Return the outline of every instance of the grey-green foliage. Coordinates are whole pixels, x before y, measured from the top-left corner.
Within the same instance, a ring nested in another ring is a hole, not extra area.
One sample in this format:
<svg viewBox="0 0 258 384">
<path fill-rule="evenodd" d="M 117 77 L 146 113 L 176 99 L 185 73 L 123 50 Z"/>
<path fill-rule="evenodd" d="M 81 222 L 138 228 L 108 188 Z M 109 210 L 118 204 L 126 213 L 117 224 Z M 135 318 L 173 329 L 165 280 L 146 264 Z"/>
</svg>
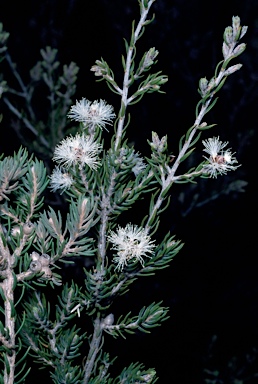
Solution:
<svg viewBox="0 0 258 384">
<path fill-rule="evenodd" d="M 29 149 L 31 153 L 36 153 L 46 159 L 51 158 L 56 144 L 71 130 L 68 128 L 67 113 L 72 102 L 72 98 L 75 93 L 77 76 L 79 68 L 74 62 L 61 66 L 58 60 L 58 50 L 48 47 L 40 50 L 41 59 L 36 64 L 30 71 L 30 79 L 28 83 L 24 81 L 8 50 L 7 43 L 9 34 L 2 31 L 2 25 L 1 23 L 0 38 L 0 53 L 7 64 L 14 79 L 12 82 L 9 74 L 9 81 L 5 79 L 6 74 L 2 74 L 0 78 L 2 80 L 0 84 L 1 94 L 3 93 L 3 100 L 14 117 L 13 127 L 21 142 L 24 145 Z"/>
<path fill-rule="evenodd" d="M 98 60 L 92 69 L 121 99 L 121 105 L 115 125 L 110 148 L 104 151 L 101 159 L 97 160 L 102 141 L 102 132 L 95 119 L 97 113 L 106 106 L 103 102 L 92 104 L 84 99 L 76 107 L 78 119 L 81 123 L 76 137 L 71 136 L 62 141 L 57 148 L 65 160 L 50 179 L 51 189 L 64 191 L 69 207 L 61 212 L 44 205 L 44 191 L 48 183 L 45 167 L 41 161 L 29 156 L 27 150 L 21 149 L 14 156 L 2 159 L 0 163 L 0 277 L 1 311 L 0 332 L 2 372 L 0 383 L 6 384 L 23 383 L 29 371 L 24 356 L 29 353 L 35 362 L 49 369 L 51 379 L 55 384 L 154 383 L 158 379 L 154 369 L 145 369 L 142 364 L 133 362 L 115 378 L 110 377 L 109 367 L 115 361 L 105 350 L 103 333 L 115 338 L 139 331 L 148 332 L 168 318 L 168 308 L 163 306 L 162 302 L 146 304 L 138 313 L 132 307 L 128 313 L 113 313 L 112 305 L 115 299 L 129 291 L 132 283 L 140 277 L 152 275 L 159 270 L 167 267 L 182 247 L 182 243 L 168 232 L 158 244 L 154 240 L 158 230 L 162 212 L 168 207 L 170 188 L 175 183 L 193 182 L 198 176 L 208 178 L 210 166 L 221 171 L 236 169 L 230 151 L 219 151 L 185 173 L 178 174 L 179 165 L 194 151 L 204 130 L 213 128 L 202 121 L 203 117 L 215 104 L 214 97 L 230 74 L 240 66 L 227 67 L 229 61 L 236 56 L 237 43 L 247 29 L 240 26 L 240 19 L 233 16 L 233 26 L 228 29 L 224 39 L 224 58 L 217 69 L 213 80 L 200 80 L 201 99 L 196 108 L 196 120 L 180 140 L 178 154 L 174 155 L 169 151 L 166 135 L 160 139 L 157 133 L 153 132 L 150 142 L 151 156 L 144 158 L 127 144 L 126 132 L 129 122 L 127 110 L 130 105 L 138 101 L 147 93 L 158 91 L 168 78 L 159 72 L 145 76 L 155 63 L 158 52 L 153 48 L 149 49 L 136 65 L 136 43 L 151 20 L 146 19 L 154 0 L 139 0 L 141 18 L 137 25 L 133 24 L 131 38 L 126 44 L 126 55 L 121 59 L 125 77 L 121 88 L 116 82 L 112 71 L 104 60 Z M 55 82 L 51 76 L 59 64 L 55 62 L 56 52 L 49 49 L 42 51 L 43 59 L 31 73 L 35 81 L 41 77 L 52 92 L 51 102 L 53 127 L 60 117 L 64 127 L 63 112 L 67 110 L 71 95 L 63 97 L 63 109 L 60 116 L 55 101 L 55 95 L 61 97 L 60 84 L 65 83 L 64 76 Z M 121 216 L 139 200 L 149 196 L 149 206 L 139 219 L 139 225 L 128 224 L 125 228 L 119 226 Z M 63 284 L 61 266 L 79 261 L 84 261 L 83 284 L 73 281 Z M 55 297 L 48 297 L 45 288 L 49 284 Z M 130 94 L 132 84 L 138 84 L 138 89 Z M 85 139 L 91 138 L 97 145 L 93 149 L 93 142 Z M 61 137 L 54 136 L 52 144 Z"/>
</svg>

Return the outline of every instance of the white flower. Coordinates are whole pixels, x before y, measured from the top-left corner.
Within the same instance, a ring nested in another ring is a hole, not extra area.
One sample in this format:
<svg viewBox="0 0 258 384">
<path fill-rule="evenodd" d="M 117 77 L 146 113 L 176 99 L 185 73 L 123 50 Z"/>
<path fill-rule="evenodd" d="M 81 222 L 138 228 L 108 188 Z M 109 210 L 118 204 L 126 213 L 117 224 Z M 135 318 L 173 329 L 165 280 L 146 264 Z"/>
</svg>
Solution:
<svg viewBox="0 0 258 384">
<path fill-rule="evenodd" d="M 144 268 L 144 261 L 143 256 L 151 258 L 147 253 L 153 253 L 153 249 L 155 246 L 151 240 L 145 229 L 137 226 L 138 225 L 127 224 L 125 228 L 118 226 L 117 232 L 111 231 L 109 236 L 107 238 L 113 245 L 112 249 L 117 250 L 117 256 L 114 257 L 113 261 L 117 264 L 116 269 L 121 270 L 127 265 L 129 261 L 139 261 Z"/>
<path fill-rule="evenodd" d="M 219 173 L 221 175 L 226 173 L 231 170 L 236 170 L 239 166 L 232 165 L 238 163 L 236 159 L 230 149 L 224 150 L 228 143 L 229 142 L 223 142 L 219 140 L 219 137 L 214 137 L 207 140 L 203 140 L 202 142 L 205 148 L 204 151 L 210 155 L 209 157 L 203 156 L 209 162 L 203 166 L 203 171 L 208 174 L 212 177 L 216 178 Z"/>
<path fill-rule="evenodd" d="M 106 130 L 105 124 L 112 124 L 112 119 L 116 116 L 111 105 L 109 105 L 103 100 L 91 102 L 84 98 L 80 101 L 76 101 L 76 104 L 72 106 L 68 115 L 69 118 L 83 123 L 85 127 L 93 128 L 98 125 L 101 129 L 105 128 Z"/>
<path fill-rule="evenodd" d="M 56 190 L 60 189 L 63 191 L 60 193 L 64 193 L 63 192 L 71 187 L 74 181 L 71 175 L 66 171 L 56 166 L 52 173 L 50 177 L 50 187 L 53 192 L 58 191 Z"/>
<path fill-rule="evenodd" d="M 81 169 L 85 165 L 89 166 L 91 169 L 95 170 L 100 164 L 98 154 L 102 148 L 102 146 L 94 141 L 93 137 L 84 135 L 76 134 L 75 138 L 71 136 L 62 140 L 60 144 L 56 146 L 54 153 L 53 160 L 66 167 L 69 167 L 78 164 Z"/>
</svg>

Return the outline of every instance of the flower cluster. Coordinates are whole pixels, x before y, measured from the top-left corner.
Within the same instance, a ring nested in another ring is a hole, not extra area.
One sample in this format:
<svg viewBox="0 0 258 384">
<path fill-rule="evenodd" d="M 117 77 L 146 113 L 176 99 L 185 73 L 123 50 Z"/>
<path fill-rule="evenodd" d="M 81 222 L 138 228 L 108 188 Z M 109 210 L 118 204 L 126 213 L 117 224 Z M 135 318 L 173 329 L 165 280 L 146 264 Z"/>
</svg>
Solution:
<svg viewBox="0 0 258 384">
<path fill-rule="evenodd" d="M 106 129 L 105 124 L 112 124 L 112 119 L 116 116 L 111 105 L 106 104 L 106 102 L 102 100 L 98 101 L 91 102 L 84 98 L 80 101 L 76 101 L 76 104 L 72 106 L 69 113 L 68 112 L 68 117 L 73 120 L 83 123 L 84 127 L 88 127 L 90 129 L 94 129 L 97 125 L 102 129 Z"/>
<path fill-rule="evenodd" d="M 83 123 L 84 127 L 89 129 L 88 134 L 89 135 L 77 133 L 75 137 L 69 136 L 62 140 L 60 144 L 56 146 L 53 157 L 53 160 L 57 162 L 60 167 L 56 167 L 50 177 L 50 186 L 53 192 L 59 189 L 63 192 L 71 187 L 74 182 L 73 178 L 69 173 L 69 168 L 78 165 L 81 170 L 85 165 L 95 171 L 100 165 L 100 161 L 98 155 L 102 149 L 102 145 L 94 141 L 92 131 L 97 126 L 102 129 L 105 128 L 105 124 L 110 124 L 115 115 L 113 112 L 113 107 L 107 104 L 103 100 L 91 102 L 84 98 L 80 101 L 77 101 L 76 104 L 71 107 L 68 117 L 72 119 Z"/>
<path fill-rule="evenodd" d="M 232 165 L 238 163 L 236 159 L 230 149 L 224 150 L 228 143 L 229 142 L 223 142 L 219 140 L 219 137 L 214 137 L 207 140 L 203 140 L 202 142 L 205 148 L 204 151 L 208 153 L 209 157 L 204 156 L 208 163 L 204 165 L 203 169 L 204 173 L 210 174 L 210 177 L 216 178 L 219 173 L 221 175 L 226 173 L 231 170 L 235 170 L 240 166 Z"/>
<path fill-rule="evenodd" d="M 117 264 L 116 269 L 121 270 L 127 265 L 130 260 L 134 262 L 139 261 L 144 268 L 144 261 L 143 256 L 151 258 L 152 257 L 146 254 L 148 253 L 152 254 L 155 246 L 151 240 L 145 229 L 131 224 L 127 224 L 125 228 L 118 226 L 117 232 L 111 231 L 109 236 L 107 238 L 113 245 L 112 249 L 117 250 L 117 256 L 114 257 L 113 261 Z"/>
<path fill-rule="evenodd" d="M 67 168 L 78 164 L 81 169 L 85 164 L 89 167 L 94 170 L 100 165 L 98 154 L 102 148 L 101 144 L 94 142 L 94 137 L 81 134 L 77 133 L 75 137 L 71 136 L 66 138 L 62 140 L 60 144 L 56 146 L 54 153 L 53 160 Z"/>
<path fill-rule="evenodd" d="M 94 138 L 91 136 L 77 133 L 76 136 L 69 136 L 62 140 L 60 144 L 56 146 L 53 157 L 53 160 L 57 162 L 60 167 L 56 166 L 52 173 L 50 177 L 50 187 L 52 190 L 54 192 L 59 189 L 63 192 L 68 189 L 73 185 L 74 181 L 73 177 L 69 174 L 69 168 L 78 165 L 81 170 L 84 166 L 87 166 L 93 170 L 95 170 L 101 165 L 98 155 L 102 148 L 102 145 L 94 141 Z"/>
</svg>

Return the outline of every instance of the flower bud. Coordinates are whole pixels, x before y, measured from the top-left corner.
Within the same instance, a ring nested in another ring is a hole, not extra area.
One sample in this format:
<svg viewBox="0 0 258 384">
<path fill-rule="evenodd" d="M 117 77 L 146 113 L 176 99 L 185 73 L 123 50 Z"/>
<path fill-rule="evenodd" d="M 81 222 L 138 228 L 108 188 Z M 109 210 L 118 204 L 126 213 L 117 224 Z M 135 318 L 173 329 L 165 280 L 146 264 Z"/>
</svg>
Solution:
<svg viewBox="0 0 258 384">
<path fill-rule="evenodd" d="M 240 22 L 240 18 L 237 16 L 233 16 L 232 18 L 233 34 L 234 41 L 238 41 L 240 35 L 241 29 Z"/>
<path fill-rule="evenodd" d="M 43 267 L 44 266 L 49 266 L 50 260 L 50 256 L 47 254 L 42 254 L 40 257 L 40 261 Z"/>
<path fill-rule="evenodd" d="M 23 227 L 23 233 L 28 236 L 29 235 L 33 232 L 34 227 L 33 222 L 32 224 L 29 220 L 29 222 L 25 223 Z"/>
<path fill-rule="evenodd" d="M 223 41 L 222 51 L 224 59 L 226 59 L 228 55 L 230 50 L 228 45 L 224 42 Z"/>
<path fill-rule="evenodd" d="M 153 47 L 154 48 L 150 48 L 148 52 L 146 53 L 143 64 L 142 68 L 143 70 L 148 67 L 149 67 L 153 64 L 155 59 L 159 52 Z"/>
<path fill-rule="evenodd" d="M 103 327 L 108 326 L 109 326 L 113 325 L 114 321 L 114 316 L 112 313 L 110 314 L 105 318 L 103 319 L 102 323 Z"/>
<path fill-rule="evenodd" d="M 103 74 L 101 68 L 99 66 L 95 65 L 91 67 L 91 71 L 95 72 L 95 74 L 94 72 L 95 76 L 101 76 L 105 74 L 105 71 Z"/>
<path fill-rule="evenodd" d="M 52 272 L 48 265 L 43 265 L 41 269 L 42 272 L 44 272 L 44 275 L 42 275 L 46 278 L 51 278 L 52 276 Z"/>
<path fill-rule="evenodd" d="M 88 202 L 90 200 L 87 198 L 83 198 L 82 203 L 82 209 L 85 210 Z"/>
<path fill-rule="evenodd" d="M 36 252 L 34 251 L 33 251 L 30 256 L 33 261 L 35 261 L 39 260 L 40 255 Z"/>
<path fill-rule="evenodd" d="M 207 89 L 209 92 L 215 85 L 215 79 L 213 78 L 209 81 Z"/>
<path fill-rule="evenodd" d="M 226 76 L 231 74 L 235 72 L 241 68 L 242 66 L 242 64 L 237 64 L 235 65 L 234 65 L 228 68 L 225 72 L 225 74 Z"/>
<path fill-rule="evenodd" d="M 201 78 L 199 82 L 199 86 L 202 96 L 205 96 L 207 90 L 208 84 L 208 80 L 205 78 Z"/>
<path fill-rule="evenodd" d="M 152 132 L 152 143 L 151 141 L 150 145 L 152 148 L 153 149 L 159 153 L 160 153 L 164 152 L 167 148 L 167 136 L 163 136 L 160 140 L 156 132 Z"/>
<path fill-rule="evenodd" d="M 233 50 L 232 56 L 233 55 L 235 57 L 239 55 L 244 52 L 245 48 L 246 48 L 246 44 L 244 43 L 240 44 Z"/>
<path fill-rule="evenodd" d="M 103 61 L 102 63 L 100 60 L 96 60 L 96 65 L 95 65 L 91 67 L 91 71 L 95 72 L 95 76 L 104 76 L 108 75 L 108 64 Z"/>
<path fill-rule="evenodd" d="M 161 87 L 157 84 L 151 85 L 151 84 L 147 87 L 152 90 L 152 89 L 155 90 L 159 90 L 160 88 Z"/>
<path fill-rule="evenodd" d="M 241 30 L 240 39 L 246 34 L 248 27 L 249 26 L 243 26 Z"/>
<path fill-rule="evenodd" d="M 234 40 L 233 37 L 233 28 L 231 27 L 227 27 L 226 29 L 225 27 L 224 36 L 224 41 L 229 45 L 231 45 Z"/>
</svg>

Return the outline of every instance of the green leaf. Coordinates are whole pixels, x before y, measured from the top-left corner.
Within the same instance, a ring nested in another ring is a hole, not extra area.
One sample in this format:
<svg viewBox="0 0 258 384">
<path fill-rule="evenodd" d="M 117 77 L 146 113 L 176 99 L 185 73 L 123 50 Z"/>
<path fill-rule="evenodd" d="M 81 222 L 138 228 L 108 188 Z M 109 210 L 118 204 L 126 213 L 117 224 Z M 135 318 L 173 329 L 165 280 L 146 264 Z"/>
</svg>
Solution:
<svg viewBox="0 0 258 384">
<path fill-rule="evenodd" d="M 195 149 L 195 147 L 193 148 L 186 153 L 185 154 L 180 160 L 180 162 L 184 162 L 182 161 L 186 160 L 186 158 L 188 158 Z"/>
<path fill-rule="evenodd" d="M 207 130 L 217 125 L 218 124 L 210 124 L 212 125 L 208 125 L 201 127 L 202 126 L 197 127 L 197 129 L 203 131 L 203 130 Z"/>
<path fill-rule="evenodd" d="M 208 106 L 205 112 L 206 115 L 215 105 L 218 99 L 218 97 L 214 99 L 212 103 Z"/>
</svg>

